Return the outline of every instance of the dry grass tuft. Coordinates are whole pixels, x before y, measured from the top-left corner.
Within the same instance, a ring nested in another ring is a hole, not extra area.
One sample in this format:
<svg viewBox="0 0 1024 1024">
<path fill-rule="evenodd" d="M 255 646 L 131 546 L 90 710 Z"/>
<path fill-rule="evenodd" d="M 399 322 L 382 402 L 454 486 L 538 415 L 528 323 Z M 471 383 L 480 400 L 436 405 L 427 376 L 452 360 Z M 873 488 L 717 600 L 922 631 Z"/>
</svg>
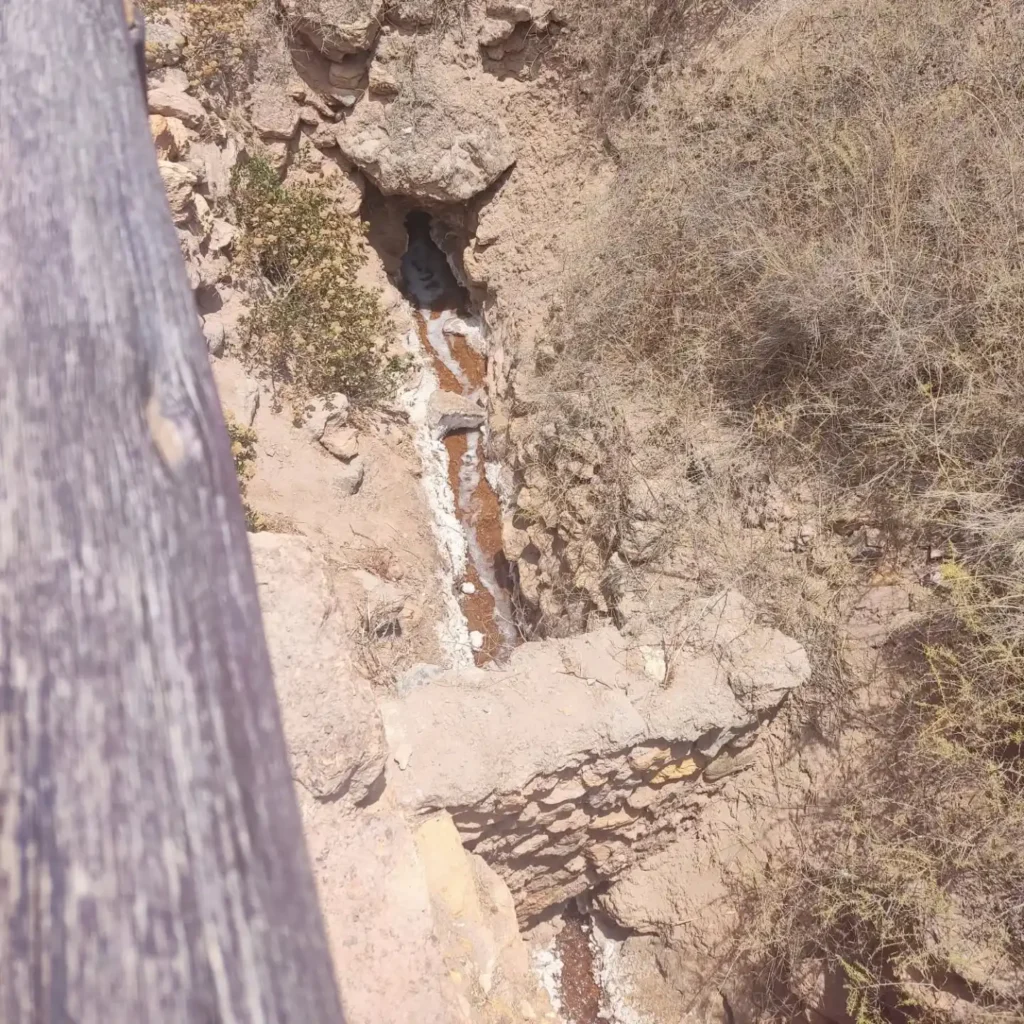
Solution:
<svg viewBox="0 0 1024 1024">
<path fill-rule="evenodd" d="M 707 406 L 733 409 L 761 440 L 814 462 L 839 485 L 861 489 L 890 510 L 952 508 L 959 502 L 1014 497 L 1024 481 L 1018 463 L 1024 428 L 1018 385 L 1024 365 L 1017 329 L 1024 316 L 1024 293 L 1019 280 L 1020 181 L 1024 149 L 1018 130 L 1022 29 L 968 5 L 910 0 L 895 18 L 891 3 L 833 3 L 811 23 L 794 16 L 777 57 L 762 52 L 748 70 L 685 80 L 628 134 L 617 193 L 572 274 L 551 334 L 578 366 L 649 382 Z"/>
<path fill-rule="evenodd" d="M 549 415 L 576 403 L 657 417 L 644 436 L 645 458 L 688 476 L 694 461 L 694 425 L 718 424 L 743 441 L 752 457 L 710 464 L 720 502 L 738 501 L 751 483 L 754 462 L 820 483 L 834 503 L 920 540 L 939 534 L 953 542 L 938 581 L 938 612 L 905 645 L 919 662 L 905 671 L 881 737 L 838 802 L 806 833 L 804 854 L 757 894 L 767 927 L 752 966 L 791 997 L 807 962 L 820 962 L 842 974 L 858 1024 L 900 1019 L 953 1020 L 966 1009 L 980 1020 L 1016 1021 L 1024 1015 L 1024 532 L 1024 350 L 1023 344 L 1024 20 L 1004 3 L 949 0 L 802 0 L 767 4 L 732 41 L 733 63 L 699 63 L 656 93 L 646 88 L 659 63 L 643 39 L 668 32 L 663 23 L 636 22 L 636 44 L 595 52 L 587 66 L 611 83 L 606 109 L 636 113 L 616 134 L 621 166 L 617 184 L 571 264 L 550 324 Z M 730 566 L 729 553 L 711 550 L 710 561 Z M 607 5 L 583 4 L 599 20 Z M 765 1011 L 786 1018 L 785 1002 Z"/>
<path fill-rule="evenodd" d="M 264 517 L 252 508 L 247 499 L 247 487 L 255 471 L 257 433 L 254 429 L 239 422 L 229 413 L 225 412 L 225 418 L 228 433 L 247 525 L 250 532 L 257 532 L 267 529 L 268 525 Z"/>
<path fill-rule="evenodd" d="M 559 17 L 565 19 L 571 31 L 567 44 L 560 49 L 568 79 L 574 84 L 600 122 L 608 125 L 623 117 L 631 116 L 643 107 L 649 86 L 660 76 L 708 43 L 730 17 L 753 6 L 758 0 L 618 0 L 614 3 L 596 3 L 592 0 L 567 0 L 559 9 Z"/>
</svg>

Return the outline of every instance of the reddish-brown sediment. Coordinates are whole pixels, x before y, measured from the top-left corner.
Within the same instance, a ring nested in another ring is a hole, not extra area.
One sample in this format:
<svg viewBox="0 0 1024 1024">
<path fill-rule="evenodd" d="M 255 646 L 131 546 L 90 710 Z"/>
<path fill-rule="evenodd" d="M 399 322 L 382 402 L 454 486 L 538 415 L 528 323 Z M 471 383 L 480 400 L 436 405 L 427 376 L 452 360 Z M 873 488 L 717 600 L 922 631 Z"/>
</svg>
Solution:
<svg viewBox="0 0 1024 1024">
<path fill-rule="evenodd" d="M 573 908 L 565 914 L 564 925 L 556 940 L 556 948 L 562 964 L 560 985 L 562 1006 L 562 1015 L 569 1024 L 607 1024 L 607 1020 L 601 1013 L 601 991 L 595 976 L 594 954 L 589 935 L 585 929 L 582 916 Z"/>
<path fill-rule="evenodd" d="M 501 586 L 506 570 L 502 545 L 501 512 L 498 498 L 485 475 L 483 444 L 476 445 L 475 456 L 477 463 L 474 474 L 478 482 L 468 498 L 460 485 L 460 471 L 469 453 L 468 432 L 454 432 L 443 439 L 448 458 L 448 478 L 455 500 L 456 515 L 463 528 L 475 537 L 479 554 L 486 562 L 484 571 Z M 484 637 L 482 647 L 473 653 L 476 664 L 481 665 L 492 661 L 510 646 L 510 636 L 516 635 L 508 626 L 503 630 L 498 620 L 499 611 L 494 596 L 484 583 L 471 552 L 468 556 L 464 577 L 456 581 L 459 601 L 470 631 L 478 632 Z M 449 336 L 449 348 L 466 381 L 465 387 L 438 356 L 429 342 L 426 316 L 435 319 L 441 314 L 435 309 L 427 314 L 415 312 L 417 331 L 423 350 L 429 357 L 443 391 L 471 395 L 483 386 L 486 374 L 486 358 L 471 347 L 462 335 Z M 463 583 L 473 584 L 473 594 L 462 594 Z"/>
</svg>

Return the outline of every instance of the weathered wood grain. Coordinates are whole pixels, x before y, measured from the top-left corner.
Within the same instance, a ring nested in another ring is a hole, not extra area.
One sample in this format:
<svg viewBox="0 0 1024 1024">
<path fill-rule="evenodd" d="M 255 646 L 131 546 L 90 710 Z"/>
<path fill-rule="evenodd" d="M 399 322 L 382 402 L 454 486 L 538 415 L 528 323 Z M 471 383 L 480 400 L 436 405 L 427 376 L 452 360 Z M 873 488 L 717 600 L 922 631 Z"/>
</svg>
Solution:
<svg viewBox="0 0 1024 1024">
<path fill-rule="evenodd" d="M 90 1024 L 187 1022 L 338 1022 L 342 1018 L 291 784 L 228 442 L 154 158 L 120 0 L 0 0 L 0 911 L 0 1021 Z"/>
</svg>

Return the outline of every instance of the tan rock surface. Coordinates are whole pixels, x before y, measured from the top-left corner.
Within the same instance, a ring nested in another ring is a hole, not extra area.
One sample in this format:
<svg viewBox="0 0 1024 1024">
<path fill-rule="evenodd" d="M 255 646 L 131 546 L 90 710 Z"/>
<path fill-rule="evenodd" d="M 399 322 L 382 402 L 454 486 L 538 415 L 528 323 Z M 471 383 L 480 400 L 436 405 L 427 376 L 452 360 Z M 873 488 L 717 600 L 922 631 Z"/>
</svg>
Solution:
<svg viewBox="0 0 1024 1024">
<path fill-rule="evenodd" d="M 388 742 L 400 770 L 388 769 L 397 798 L 409 813 L 450 810 L 471 849 L 500 871 L 515 896 L 521 918 L 528 918 L 620 873 L 631 864 L 671 843 L 676 830 L 698 817 L 707 801 L 746 767 L 731 760 L 750 743 L 761 713 L 810 676 L 806 653 L 791 640 L 755 625 L 751 608 L 737 595 L 725 594 L 720 602 L 737 614 L 735 634 L 703 635 L 695 628 L 692 648 L 678 655 L 670 685 L 644 671 L 644 651 L 611 627 L 565 640 L 527 643 L 515 651 L 506 666 L 426 675 L 381 706 Z M 730 769 L 705 779 L 704 769 L 724 758 Z M 781 661 L 761 660 L 764 649 L 785 652 Z M 694 621 L 704 621 L 705 605 L 693 603 Z M 597 859 L 595 845 L 608 844 L 606 856 Z"/>
<path fill-rule="evenodd" d="M 208 117 L 207 112 L 199 100 L 189 94 L 189 83 L 185 72 L 175 68 L 169 68 L 159 73 L 159 77 L 150 78 L 147 96 L 149 112 L 179 119 L 189 128 L 198 129 L 205 123 Z"/>
<path fill-rule="evenodd" d="M 374 686 L 384 686 L 398 673 L 418 662 L 436 663 L 444 660 L 436 628 L 440 618 L 439 557 L 430 525 L 430 513 L 419 481 L 420 461 L 406 425 L 383 417 L 364 421 L 359 436 L 359 455 L 348 464 L 333 456 L 303 427 L 294 426 L 289 411 L 276 412 L 267 384 L 260 382 L 261 400 L 252 424 L 257 434 L 257 456 L 246 497 L 275 529 L 294 532 L 320 544 L 335 565 L 339 607 L 352 655 Z M 362 589 L 347 574 L 352 569 L 368 569 L 399 584 L 407 596 L 400 635 L 371 641 L 364 635 L 361 614 Z M 215 361 L 213 368 L 223 404 L 241 421 L 246 420 L 254 380 L 231 354 Z M 345 495 L 342 487 L 354 462 L 363 471 L 357 494 Z"/>
<path fill-rule="evenodd" d="M 323 558 L 304 537 L 258 532 L 249 536 L 268 641 L 272 655 L 277 691 L 296 780 L 315 797 L 361 801 L 372 794 L 384 771 L 385 751 L 382 726 L 370 685 L 353 668 L 336 595 L 332 590 Z"/>
<path fill-rule="evenodd" d="M 282 8 L 292 27 L 304 36 L 322 53 L 333 60 L 339 60 L 348 54 L 370 49 L 381 26 L 384 6 L 383 0 L 283 0 Z"/>
<path fill-rule="evenodd" d="M 413 195 L 445 202 L 462 202 L 484 190 L 515 162 L 515 147 L 501 114 L 501 87 L 480 68 L 467 67 L 457 61 L 458 51 L 446 40 L 436 37 L 432 48 L 388 30 L 379 44 L 369 75 L 373 92 L 398 95 L 396 100 L 383 100 L 372 96 L 358 105 L 338 129 L 337 139 L 342 152 L 386 194 Z M 408 59 L 415 50 L 416 60 Z"/>
</svg>

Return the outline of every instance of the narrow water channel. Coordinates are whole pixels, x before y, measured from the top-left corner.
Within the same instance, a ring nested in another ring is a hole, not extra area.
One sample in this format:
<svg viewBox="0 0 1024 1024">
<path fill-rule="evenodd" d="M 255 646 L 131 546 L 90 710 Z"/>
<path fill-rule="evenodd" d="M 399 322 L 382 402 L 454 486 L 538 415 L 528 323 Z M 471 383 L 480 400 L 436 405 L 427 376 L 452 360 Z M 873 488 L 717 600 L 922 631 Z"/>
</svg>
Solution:
<svg viewBox="0 0 1024 1024">
<path fill-rule="evenodd" d="M 455 429 L 442 438 L 448 461 L 448 480 L 454 497 L 456 517 L 465 535 L 467 555 L 464 577 L 455 581 L 460 606 L 468 624 L 476 664 L 481 665 L 500 658 L 519 642 L 510 598 L 509 569 L 502 550 L 500 504 L 486 474 L 484 433 L 482 429 Z M 414 306 L 414 317 L 422 351 L 430 361 L 441 391 L 469 398 L 486 407 L 486 355 L 482 349 L 482 334 L 476 339 L 480 347 L 474 347 L 465 323 L 469 315 L 467 293 L 458 283 L 444 254 L 431 238 L 429 214 L 414 212 L 405 219 L 410 241 L 401 266 L 403 287 Z"/>
</svg>

